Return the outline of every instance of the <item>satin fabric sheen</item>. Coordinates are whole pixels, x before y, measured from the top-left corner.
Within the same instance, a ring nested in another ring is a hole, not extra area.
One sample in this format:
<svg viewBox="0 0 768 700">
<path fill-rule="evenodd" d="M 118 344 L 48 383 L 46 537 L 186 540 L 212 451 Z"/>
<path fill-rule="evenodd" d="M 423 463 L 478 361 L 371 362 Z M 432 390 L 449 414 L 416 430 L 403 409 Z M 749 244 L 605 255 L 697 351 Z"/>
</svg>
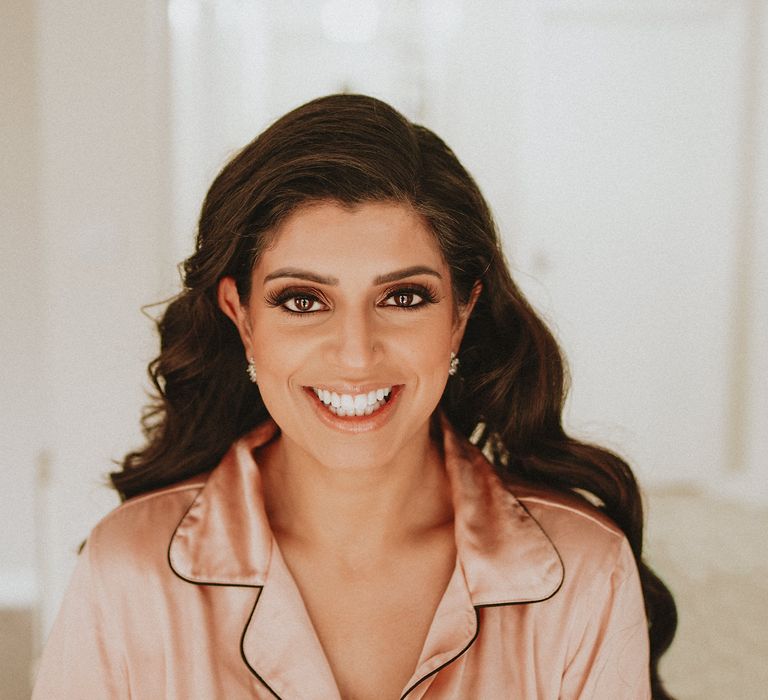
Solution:
<svg viewBox="0 0 768 700">
<path fill-rule="evenodd" d="M 196 699 L 282 698 L 286 700 L 340 700 L 339 692 L 296 585 L 275 542 L 264 510 L 259 472 L 251 451 L 276 435 L 276 426 L 268 421 L 234 444 L 219 466 L 206 475 L 129 500 L 104 518 L 93 530 L 81 554 L 40 663 L 33 699 L 71 698 Z M 635 560 L 623 533 L 610 521 L 584 502 L 525 485 L 504 487 L 483 455 L 441 417 L 446 465 L 455 504 L 456 566 L 434 617 L 414 673 L 400 695 L 411 700 L 581 699 L 600 700 L 637 700 L 650 698 L 647 623 Z"/>
</svg>

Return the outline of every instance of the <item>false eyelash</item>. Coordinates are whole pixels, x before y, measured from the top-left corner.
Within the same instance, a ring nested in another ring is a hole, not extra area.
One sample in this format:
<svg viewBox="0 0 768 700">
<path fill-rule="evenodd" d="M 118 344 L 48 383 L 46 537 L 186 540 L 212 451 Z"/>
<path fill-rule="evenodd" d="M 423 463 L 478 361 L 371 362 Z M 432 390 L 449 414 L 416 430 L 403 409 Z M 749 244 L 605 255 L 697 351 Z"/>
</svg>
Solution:
<svg viewBox="0 0 768 700">
<path fill-rule="evenodd" d="M 289 300 L 296 297 L 303 297 L 323 303 L 318 292 L 316 290 L 291 287 L 287 287 L 268 292 L 265 297 L 265 302 L 272 307 L 280 307 L 285 312 L 297 315 L 306 315 L 316 312 L 304 312 L 292 311 L 282 306 Z"/>
<path fill-rule="evenodd" d="M 395 308 L 411 311 L 419 309 L 427 305 L 436 303 L 438 296 L 437 291 L 427 286 L 418 284 L 414 284 L 406 286 L 396 286 L 389 289 L 385 294 L 385 300 L 393 296 L 404 294 L 414 294 L 422 297 L 422 302 L 413 306 L 392 306 Z"/>
<path fill-rule="evenodd" d="M 319 292 L 310 288 L 299 288 L 290 286 L 268 292 L 265 297 L 265 302 L 271 307 L 276 307 L 293 316 L 307 316 L 318 312 L 316 311 L 304 312 L 290 310 L 283 305 L 292 298 L 303 297 L 317 302 L 324 303 Z M 436 303 L 438 299 L 438 292 L 430 286 L 418 284 L 411 284 L 404 286 L 394 286 L 387 290 L 384 295 L 385 300 L 400 294 L 415 294 L 423 299 L 419 304 L 412 306 L 385 305 L 396 309 L 412 311 L 417 310 L 427 305 Z"/>
</svg>

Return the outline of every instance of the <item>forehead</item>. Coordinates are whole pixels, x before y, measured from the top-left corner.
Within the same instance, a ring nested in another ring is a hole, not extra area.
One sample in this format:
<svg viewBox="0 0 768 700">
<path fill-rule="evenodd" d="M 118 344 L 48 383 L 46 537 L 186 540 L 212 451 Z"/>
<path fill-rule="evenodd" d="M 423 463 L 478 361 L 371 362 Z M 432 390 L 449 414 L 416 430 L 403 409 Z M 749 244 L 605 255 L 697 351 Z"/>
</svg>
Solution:
<svg viewBox="0 0 768 700">
<path fill-rule="evenodd" d="M 376 274 L 413 265 L 426 265 L 445 272 L 447 267 L 433 234 L 420 216 L 409 205 L 389 202 L 370 202 L 348 207 L 335 202 L 321 202 L 300 207 L 282 222 L 275 232 L 274 239 L 261 258 L 256 269 L 268 274 L 270 269 L 287 265 L 338 275 L 351 275 Z"/>
</svg>

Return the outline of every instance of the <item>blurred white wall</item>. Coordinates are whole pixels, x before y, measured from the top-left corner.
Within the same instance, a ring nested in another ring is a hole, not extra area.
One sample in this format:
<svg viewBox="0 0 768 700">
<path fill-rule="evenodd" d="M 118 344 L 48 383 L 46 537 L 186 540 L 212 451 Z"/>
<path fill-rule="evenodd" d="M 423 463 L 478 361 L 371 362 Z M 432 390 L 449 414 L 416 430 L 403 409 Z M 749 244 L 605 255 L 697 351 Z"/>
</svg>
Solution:
<svg viewBox="0 0 768 700">
<path fill-rule="evenodd" d="M 0 297 L 2 301 L 2 342 L 0 346 L 0 384 L 2 388 L 2 465 L 0 469 L 0 493 L 4 494 L 0 515 L 0 532 L 5 533 L 2 543 L 2 568 L 5 575 L 0 577 L 0 599 L 31 603 L 35 599 L 34 503 L 35 465 L 41 450 L 40 429 L 40 374 L 43 363 L 42 333 L 43 291 L 40 284 L 43 248 L 39 227 L 39 184 L 37 178 L 37 134 L 34 122 L 36 97 L 35 64 L 35 19 L 33 9 L 26 1 L 18 0 L 3 6 L 0 22 L 0 100 L 3 137 L 0 141 L 0 209 L 3 213 L 0 264 Z"/>
<path fill-rule="evenodd" d="M 42 599 L 42 630 L 48 627 L 74 562 L 74 553 L 96 520 L 118 500 L 103 484 L 115 460 L 139 442 L 138 417 L 144 398 L 144 367 L 155 349 L 151 325 L 139 312 L 141 306 L 170 293 L 175 272 L 171 251 L 167 117 L 168 91 L 165 63 L 164 8 L 156 3 L 135 3 L 119 8 L 103 2 L 40 2 L 3 4 L 3 114 L 9 130 L 3 141 L 2 200 L 10 216 L 3 221 L 3 395 L 3 506 L 0 510 L 3 556 L 0 565 L 0 590 L 6 600 L 34 598 L 37 587 Z"/>
<path fill-rule="evenodd" d="M 195 218 L 206 188 L 225 159 L 286 110 L 320 94 L 342 90 L 374 93 L 440 133 L 476 176 L 495 210 L 517 278 L 557 331 L 570 360 L 574 385 L 567 418 L 576 431 L 628 455 L 645 486 L 679 483 L 740 500 L 768 504 L 768 151 L 766 6 L 762 0 L 629 0 L 413 1 L 146 0 L 119 4 L 89 0 L 6 0 L 0 18 L 0 83 L 4 139 L 0 142 L 2 223 L 2 427 L 0 605 L 42 603 L 42 630 L 47 629 L 72 566 L 77 545 L 117 498 L 102 485 L 112 463 L 139 442 L 138 418 L 146 387 L 144 368 L 156 349 L 151 325 L 139 308 L 176 291 L 175 264 L 191 250 Z"/>
</svg>

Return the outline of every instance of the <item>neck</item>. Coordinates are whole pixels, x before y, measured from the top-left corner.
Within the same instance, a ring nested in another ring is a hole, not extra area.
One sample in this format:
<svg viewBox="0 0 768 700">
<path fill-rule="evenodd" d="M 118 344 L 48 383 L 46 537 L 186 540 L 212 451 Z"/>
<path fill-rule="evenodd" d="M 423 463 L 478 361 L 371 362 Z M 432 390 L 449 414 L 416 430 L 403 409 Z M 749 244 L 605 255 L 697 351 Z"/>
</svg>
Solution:
<svg viewBox="0 0 768 700">
<path fill-rule="evenodd" d="M 257 457 L 262 473 L 266 509 L 273 530 L 279 542 L 287 540 L 294 544 L 316 550 L 328 548 L 337 553 L 353 558 L 359 555 L 370 559 L 377 552 L 382 554 L 446 524 L 452 517 L 451 497 L 441 449 L 430 440 L 428 425 L 408 443 L 408 447 L 389 463 L 357 469 L 335 469 L 320 463 L 283 435 Z"/>
</svg>

